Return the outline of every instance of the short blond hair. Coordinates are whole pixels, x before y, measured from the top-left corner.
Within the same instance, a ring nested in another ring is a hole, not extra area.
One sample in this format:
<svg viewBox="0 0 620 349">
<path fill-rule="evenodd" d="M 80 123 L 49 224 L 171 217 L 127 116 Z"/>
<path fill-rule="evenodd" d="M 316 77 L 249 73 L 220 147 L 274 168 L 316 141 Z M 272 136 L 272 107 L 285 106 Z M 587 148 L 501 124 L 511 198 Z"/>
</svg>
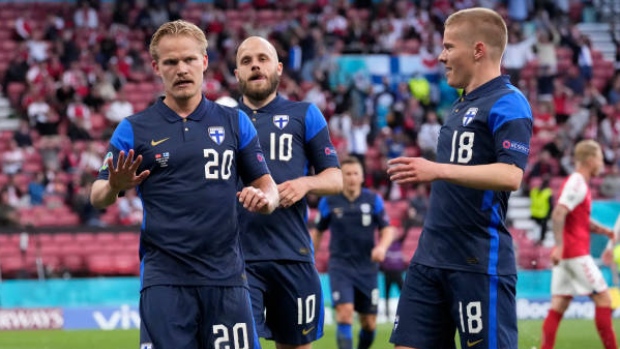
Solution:
<svg viewBox="0 0 620 349">
<path fill-rule="evenodd" d="M 574 150 L 574 158 L 575 162 L 583 162 L 589 158 L 595 156 L 601 152 L 601 148 L 599 144 L 593 140 L 589 139 L 587 140 L 583 140 L 577 143 Z"/>
<path fill-rule="evenodd" d="M 158 61 L 159 57 L 157 51 L 158 46 L 161 39 L 166 36 L 188 36 L 197 40 L 203 53 L 206 54 L 208 43 L 204 32 L 196 25 L 190 22 L 182 20 L 174 20 L 176 21 L 167 22 L 161 25 L 153 35 L 151 41 L 149 48 L 149 52 L 153 59 L 153 60 Z"/>
<path fill-rule="evenodd" d="M 496 49 L 502 56 L 507 44 L 507 27 L 505 22 L 501 16 L 496 12 L 492 10 L 484 8 L 471 8 L 458 11 L 449 16 L 444 23 L 446 29 L 451 26 L 465 26 L 464 30 L 462 31 L 463 37 L 467 38 L 472 41 L 480 40 L 489 46 Z"/>
</svg>

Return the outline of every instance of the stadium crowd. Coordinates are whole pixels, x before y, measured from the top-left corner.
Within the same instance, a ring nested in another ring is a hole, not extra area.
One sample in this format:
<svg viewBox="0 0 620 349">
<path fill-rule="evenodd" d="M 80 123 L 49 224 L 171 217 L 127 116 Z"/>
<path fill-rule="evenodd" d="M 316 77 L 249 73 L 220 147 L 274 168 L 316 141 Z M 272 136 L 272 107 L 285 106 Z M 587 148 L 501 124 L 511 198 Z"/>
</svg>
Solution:
<svg viewBox="0 0 620 349">
<path fill-rule="evenodd" d="M 140 200 L 131 192 L 106 212 L 93 209 L 88 200 L 91 184 L 102 162 L 108 139 L 121 119 L 145 108 L 161 94 L 159 81 L 150 68 L 149 39 L 156 28 L 166 21 L 182 18 L 198 24 L 207 33 L 209 64 L 203 90 L 208 99 L 238 100 L 239 94 L 234 74 L 236 46 L 248 35 L 266 36 L 275 46 L 285 67 L 278 92 L 286 98 L 316 103 L 328 120 L 332 139 L 340 155 L 355 155 L 364 163 L 367 184 L 389 201 L 425 201 L 418 197 L 429 192 L 425 187 L 404 190 L 391 184 L 386 173 L 386 160 L 403 155 L 433 158 L 440 126 L 458 92 L 447 85 L 437 58 L 442 49 L 442 22 L 453 11 L 478 5 L 496 9 L 508 23 L 510 36 L 502 68 L 528 97 L 536 119 L 529 166 L 523 185 L 526 191 L 548 177 L 562 178 L 572 171 L 572 146 L 581 139 L 596 139 L 605 150 L 605 176 L 597 182 L 593 192 L 599 197 L 620 199 L 620 49 L 617 62 L 605 61 L 586 36 L 576 28 L 590 1 L 534 1 L 531 9 L 526 1 L 496 0 L 374 1 L 322 0 L 311 1 L 229 0 L 206 2 L 141 0 L 131 1 L 81 1 L 74 3 L 5 4 L 2 11 L 9 21 L 0 20 L 6 32 L 0 57 L 1 98 L 7 99 L 20 125 L 15 130 L 2 131 L 0 139 L 0 226 L 81 224 L 93 226 L 140 224 L 142 210 Z M 403 82 L 385 77 L 380 85 L 361 75 L 337 80 L 338 58 L 348 54 L 420 55 L 428 73 Z M 402 225 L 420 220 L 402 205 Z"/>
</svg>

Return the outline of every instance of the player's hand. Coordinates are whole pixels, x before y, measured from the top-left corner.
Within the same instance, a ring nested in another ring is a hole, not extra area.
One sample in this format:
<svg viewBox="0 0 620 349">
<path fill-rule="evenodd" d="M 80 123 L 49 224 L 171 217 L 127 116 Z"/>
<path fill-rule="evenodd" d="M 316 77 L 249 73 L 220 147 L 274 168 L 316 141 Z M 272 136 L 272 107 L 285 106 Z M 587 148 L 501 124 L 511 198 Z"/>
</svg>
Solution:
<svg viewBox="0 0 620 349">
<path fill-rule="evenodd" d="M 435 180 L 437 176 L 436 172 L 437 164 L 420 157 L 399 157 L 388 161 L 388 168 L 387 172 L 390 176 L 390 180 L 398 184 L 414 183 L 429 182 Z"/>
<path fill-rule="evenodd" d="M 251 186 L 247 186 L 242 189 L 242 191 L 238 192 L 237 195 L 239 201 L 243 206 L 246 209 L 251 212 L 257 212 L 262 213 L 266 210 L 268 210 L 268 206 L 269 202 L 265 194 L 262 190 Z"/>
<path fill-rule="evenodd" d="M 371 260 L 374 262 L 379 262 L 379 263 L 384 261 L 386 253 L 386 249 L 380 246 L 375 246 L 371 252 Z"/>
<path fill-rule="evenodd" d="M 562 258 L 563 248 L 563 246 L 559 245 L 561 246 L 556 246 L 552 249 L 551 254 L 551 261 L 553 264 L 554 265 L 558 265 Z"/>
<path fill-rule="evenodd" d="M 613 262 L 614 264 L 613 248 L 605 248 L 601 256 L 601 259 L 604 265 L 609 266 L 611 266 Z"/>
<path fill-rule="evenodd" d="M 113 191 L 118 192 L 128 190 L 137 186 L 149 176 L 150 172 L 149 170 L 145 170 L 138 174 L 137 171 L 142 161 L 142 154 L 134 158 L 134 149 L 130 150 L 126 157 L 124 151 L 120 151 L 116 166 L 114 166 L 112 157 L 105 160 L 109 169 L 109 175 L 108 182 Z"/>
<path fill-rule="evenodd" d="M 285 181 L 277 186 L 280 199 L 280 206 L 286 208 L 294 205 L 298 201 L 302 199 L 307 193 L 308 189 L 302 177 L 294 180 Z"/>
</svg>

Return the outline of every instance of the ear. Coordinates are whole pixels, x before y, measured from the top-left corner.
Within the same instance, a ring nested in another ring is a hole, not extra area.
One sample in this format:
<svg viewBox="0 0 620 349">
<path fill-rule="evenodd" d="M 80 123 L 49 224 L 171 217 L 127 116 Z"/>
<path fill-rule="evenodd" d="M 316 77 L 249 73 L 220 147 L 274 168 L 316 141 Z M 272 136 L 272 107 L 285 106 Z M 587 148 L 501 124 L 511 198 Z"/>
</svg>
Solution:
<svg viewBox="0 0 620 349">
<path fill-rule="evenodd" d="M 157 61 L 153 60 L 152 59 L 151 65 L 152 63 L 152 67 L 154 71 L 157 76 L 161 76 L 161 74 L 159 70 L 158 63 Z"/>
<path fill-rule="evenodd" d="M 277 70 L 278 76 L 281 76 L 283 71 L 283 64 L 282 62 L 278 62 L 278 65 Z"/>
<path fill-rule="evenodd" d="M 203 57 L 203 73 L 205 73 L 208 67 L 208 56 L 206 53 Z"/>
<path fill-rule="evenodd" d="M 487 55 L 487 48 L 485 44 L 483 42 L 479 41 L 474 44 L 474 58 L 475 60 L 479 60 L 486 55 Z"/>
</svg>

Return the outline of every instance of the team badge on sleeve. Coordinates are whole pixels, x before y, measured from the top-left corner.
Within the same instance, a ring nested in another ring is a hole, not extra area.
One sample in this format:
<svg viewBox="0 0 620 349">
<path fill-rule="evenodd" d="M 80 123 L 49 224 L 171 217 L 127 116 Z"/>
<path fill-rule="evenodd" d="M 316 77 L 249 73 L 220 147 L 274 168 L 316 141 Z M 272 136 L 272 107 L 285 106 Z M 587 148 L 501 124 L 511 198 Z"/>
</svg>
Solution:
<svg viewBox="0 0 620 349">
<path fill-rule="evenodd" d="M 108 152 L 105 156 L 103 160 L 102 166 L 101 166 L 99 171 L 103 171 L 108 169 L 108 165 L 107 161 L 109 158 L 113 158 L 113 154 L 112 152 Z"/>
<path fill-rule="evenodd" d="M 280 130 L 284 129 L 287 125 L 289 121 L 289 116 L 287 115 L 275 115 L 273 118 L 273 122 L 275 126 L 279 128 Z"/>
<path fill-rule="evenodd" d="M 220 126 L 216 126 L 212 127 L 208 127 L 208 134 L 209 136 L 216 144 L 221 145 L 224 140 L 225 136 L 225 132 L 224 127 Z"/>
</svg>

